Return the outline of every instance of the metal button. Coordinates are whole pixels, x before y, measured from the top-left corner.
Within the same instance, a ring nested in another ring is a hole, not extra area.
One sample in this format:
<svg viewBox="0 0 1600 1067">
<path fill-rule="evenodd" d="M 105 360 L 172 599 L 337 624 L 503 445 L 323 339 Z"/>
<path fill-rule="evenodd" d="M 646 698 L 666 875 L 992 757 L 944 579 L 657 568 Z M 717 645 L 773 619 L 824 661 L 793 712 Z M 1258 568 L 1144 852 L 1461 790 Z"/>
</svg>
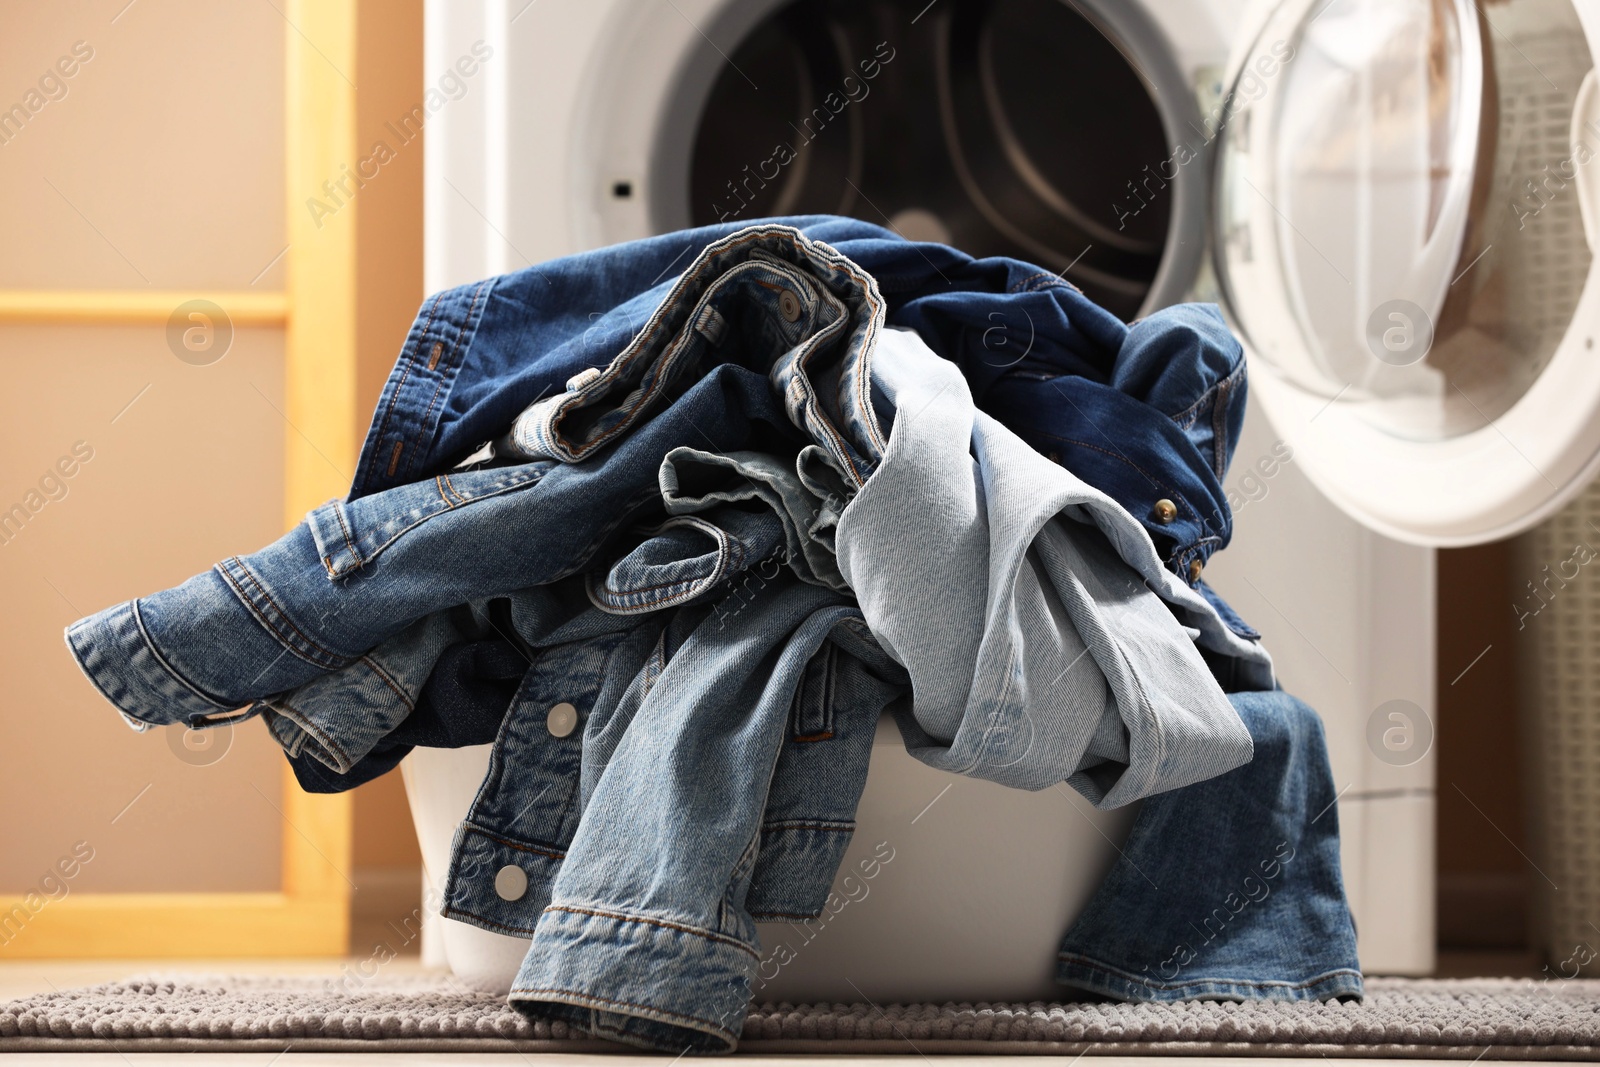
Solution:
<svg viewBox="0 0 1600 1067">
<path fill-rule="evenodd" d="M 497 871 L 494 880 L 494 888 L 497 895 L 503 900 L 514 901 L 521 899 L 526 893 L 528 885 L 528 877 L 525 871 L 518 866 L 509 864 Z"/>
<path fill-rule="evenodd" d="M 1177 513 L 1177 507 L 1171 499 L 1161 498 L 1154 504 L 1153 511 L 1155 520 L 1163 525 L 1171 523 L 1175 518 Z"/>
<path fill-rule="evenodd" d="M 560 702 L 550 709 L 547 718 L 547 728 L 552 737 L 563 738 L 569 736 L 577 726 L 578 720 L 578 714 L 574 705 L 568 702 Z"/>
<path fill-rule="evenodd" d="M 1188 570 L 1189 582 L 1196 582 L 1200 579 L 1203 568 L 1203 564 L 1201 560 L 1197 558 L 1190 562 Z"/>
<path fill-rule="evenodd" d="M 795 322 L 801 317 L 801 305 L 799 300 L 792 291 L 784 290 L 780 293 L 779 308 L 784 318 L 790 322 Z"/>
</svg>

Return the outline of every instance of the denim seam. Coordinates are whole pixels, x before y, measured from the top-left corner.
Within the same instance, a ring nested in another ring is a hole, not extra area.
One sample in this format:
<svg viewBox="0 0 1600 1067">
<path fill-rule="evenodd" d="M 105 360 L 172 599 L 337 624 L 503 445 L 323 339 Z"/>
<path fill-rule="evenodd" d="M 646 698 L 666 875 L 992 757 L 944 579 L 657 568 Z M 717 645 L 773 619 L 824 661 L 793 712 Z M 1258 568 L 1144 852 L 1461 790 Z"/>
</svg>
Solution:
<svg viewBox="0 0 1600 1067">
<path fill-rule="evenodd" d="M 401 538 L 418 526 L 462 506 L 491 499 L 515 490 L 525 488 L 543 481 L 543 471 L 524 478 L 509 481 L 489 491 L 464 499 L 464 504 L 452 504 L 441 492 L 441 502 L 446 506 L 444 511 L 420 509 L 421 513 L 404 527 L 395 531 L 388 539 L 373 547 L 368 554 L 352 548 L 356 564 L 352 569 L 357 569 L 371 562 L 397 542 Z M 344 575 L 331 572 L 330 577 L 338 578 Z"/>
<path fill-rule="evenodd" d="M 131 719 L 140 724 L 133 728 L 141 732 L 150 728 L 167 724 L 158 721 L 147 719 L 142 715 L 124 710 L 117 698 L 107 691 L 96 674 L 92 672 L 79 657 L 76 646 L 71 643 L 71 634 L 84 623 L 80 622 L 67 630 L 65 635 L 74 661 L 82 673 L 107 702 L 112 704 L 126 719 Z"/>
<path fill-rule="evenodd" d="M 531 927 L 511 925 L 493 920 L 461 907 L 446 903 L 440 913 L 442 917 L 464 919 L 470 920 L 475 924 L 480 924 L 510 933 L 532 937 L 536 930 Z"/>
<path fill-rule="evenodd" d="M 793 830 L 810 830 L 824 832 L 847 833 L 853 833 L 857 825 L 852 821 L 847 823 L 831 824 L 802 821 L 786 821 L 766 824 L 761 827 L 760 832 L 764 834 Z"/>
<path fill-rule="evenodd" d="M 1228 410 L 1228 400 L 1233 387 L 1232 376 L 1222 381 L 1216 388 L 1216 400 L 1212 408 L 1213 460 L 1213 469 L 1220 481 L 1225 476 L 1227 465 L 1229 443 L 1225 432 Z"/>
<path fill-rule="evenodd" d="M 1062 962 L 1079 964 L 1088 969 L 1143 986 L 1173 991 L 1199 985 L 1222 984 L 1264 989 L 1277 988 L 1303 989 L 1324 983 L 1332 978 L 1344 976 L 1363 977 L 1359 971 L 1349 968 L 1337 968 L 1298 982 L 1274 980 L 1259 980 L 1209 977 L 1205 978 L 1198 977 L 1185 982 L 1163 982 L 1140 977 L 1100 961 L 1070 953 L 1058 952 L 1057 959 Z"/>
<path fill-rule="evenodd" d="M 489 279 L 479 283 L 473 293 L 472 300 L 458 329 L 457 336 L 448 348 L 448 363 L 453 364 L 455 356 L 460 349 L 462 338 L 473 318 L 485 288 L 490 285 L 493 279 Z M 434 391 L 422 416 L 418 421 L 415 444 L 420 447 L 423 434 L 427 428 L 434 407 L 444 390 L 447 374 L 434 370 L 438 375 Z"/>
<path fill-rule="evenodd" d="M 711 574 L 627 590 L 616 589 L 609 583 L 609 572 L 601 581 L 601 590 L 610 597 L 608 604 L 615 607 L 632 609 L 665 607 L 686 599 L 691 599 L 716 586 L 733 574 L 742 570 L 744 551 L 742 546 L 718 527 L 693 516 L 687 516 L 691 523 L 670 522 L 661 527 L 691 525 L 710 530 L 717 545 L 718 559 Z M 643 595 L 665 589 L 681 590 L 659 597 L 650 597 Z"/>
<path fill-rule="evenodd" d="M 217 565 L 216 569 L 241 601 L 264 629 L 271 633 L 286 650 L 314 665 L 329 670 L 337 670 L 349 665 L 353 660 L 326 649 L 302 632 L 274 600 L 264 586 L 236 555 Z M 271 609 L 271 616 L 259 605 L 240 584 L 240 578 L 233 574 L 230 565 L 234 563 Z M 278 619 L 307 646 L 301 649 L 279 628 L 273 619 Z M 321 657 L 325 662 L 313 657 Z"/>
<path fill-rule="evenodd" d="M 395 387 L 378 428 L 377 441 L 382 442 L 391 416 L 413 368 L 416 366 L 418 349 L 425 343 L 433 321 L 446 294 L 442 292 L 435 296 L 422 330 L 417 339 L 416 345 L 411 347 L 404 369 Z M 396 450 L 386 471 L 386 477 L 394 477 L 401 452 Z M 402 437 L 397 443 L 403 448 L 404 441 Z"/>
<path fill-rule="evenodd" d="M 565 860 L 566 852 L 558 852 L 510 840 L 485 830 L 472 822 L 464 822 L 462 828 L 465 834 L 475 834 L 503 846 L 517 851 L 540 855 L 557 860 Z"/>
<path fill-rule="evenodd" d="M 1241 360 L 1239 364 L 1225 376 L 1214 383 L 1196 400 L 1187 407 L 1169 417 L 1172 421 L 1181 425 L 1192 425 L 1198 417 L 1199 411 L 1217 395 L 1219 390 L 1229 387 L 1238 379 L 1244 376 L 1246 364 Z"/>
<path fill-rule="evenodd" d="M 161 653 L 149 634 L 143 621 L 138 599 L 130 602 L 134 622 L 147 649 L 158 664 L 176 681 L 196 696 L 218 708 L 228 710 L 231 706 L 226 702 L 210 696 L 179 673 L 169 661 Z"/>
<path fill-rule="evenodd" d="M 619 381 L 638 359 L 640 352 L 651 344 L 656 334 L 662 331 L 682 306 L 683 292 L 696 283 L 712 262 L 708 259 L 698 263 L 693 273 L 681 275 L 673 288 L 653 312 L 644 332 L 629 344 L 635 353 L 612 375 L 608 375 L 609 367 L 583 393 L 574 395 L 573 400 L 592 395 L 602 386 Z M 584 456 L 592 454 L 618 433 L 630 427 L 634 414 L 656 394 L 652 391 L 645 391 L 633 406 L 621 412 L 619 422 L 596 439 L 584 444 Z M 743 240 L 737 241 L 719 252 L 719 256 L 744 246 L 762 236 L 761 232 L 748 232 Z M 553 437 L 560 438 L 554 431 L 556 422 L 564 412 L 558 399 L 556 410 L 549 419 Z M 690 307 L 688 317 L 692 319 L 694 309 Z M 661 376 L 658 372 L 655 380 L 660 381 Z"/>
<path fill-rule="evenodd" d="M 343 503 L 335 501 L 332 506 L 333 513 L 341 529 L 341 533 L 353 559 L 357 561 L 358 566 L 364 562 L 359 551 L 354 543 L 350 529 L 345 520 Z M 330 558 L 325 560 L 325 566 L 331 578 L 336 576 L 335 568 Z"/>
<path fill-rule="evenodd" d="M 414 703 L 399 684 L 374 660 L 368 655 L 363 655 L 359 661 L 367 666 L 399 699 L 409 712 L 415 709 Z"/>
<path fill-rule="evenodd" d="M 618 434 L 630 429 L 638 412 L 655 399 L 665 387 L 664 383 L 674 365 L 682 356 L 688 345 L 676 335 L 668 341 L 668 348 L 657 363 L 643 367 L 644 374 L 655 371 L 649 386 L 639 391 L 639 397 L 633 405 L 619 412 L 617 423 L 593 439 L 582 443 L 578 449 L 568 449 L 575 455 L 589 456 L 601 448 Z M 638 348 L 620 370 L 619 374 L 607 381 L 607 385 L 623 380 L 625 374 L 639 359 L 645 346 L 636 341 Z M 672 298 L 670 294 L 653 317 L 652 330 L 656 326 L 676 317 L 675 310 L 662 314 L 669 306 Z M 577 400 L 588 397 L 598 390 L 601 379 L 597 379 L 589 389 L 567 401 L 568 407 L 578 407 Z M 558 401 L 557 409 L 550 421 L 553 436 L 560 437 L 555 431 L 555 423 L 565 412 Z M 694 277 L 696 281 L 710 263 L 701 264 Z M 691 308 L 688 321 L 692 321 L 695 309 Z M 776 269 L 769 265 L 768 270 Z"/>
<path fill-rule="evenodd" d="M 1026 291 L 1033 292 L 1039 292 L 1054 288 L 1070 288 L 1080 292 L 1055 274 L 1047 272 L 1039 272 L 1017 281 L 1009 287 L 1008 292 L 1013 294 Z M 1044 285 L 1035 287 L 1031 284 L 1044 279 Z"/>
<path fill-rule="evenodd" d="M 334 769 L 340 773 L 347 773 L 356 763 L 345 749 L 334 740 L 332 736 L 317 725 L 313 720 L 284 700 L 272 705 L 274 711 L 300 729 L 302 733 L 313 738 L 326 749 L 335 755 L 342 766 Z"/>
<path fill-rule="evenodd" d="M 536 996 L 554 995 L 580 1001 L 576 1006 L 610 1010 L 618 1007 L 635 1009 L 648 1014 L 644 1017 L 663 1022 L 680 1020 L 694 1025 L 688 1028 L 725 1035 L 731 1042 L 737 1042 L 737 1035 L 732 1031 L 716 1023 L 698 1017 L 665 1010 L 654 1006 L 593 996 L 561 988 L 531 988 L 513 987 L 509 993 Z M 619 1030 L 612 1030 L 619 1035 L 624 1032 Z M 712 1031 L 705 1031 L 706 1026 Z"/>
<path fill-rule="evenodd" d="M 642 351 L 673 316 L 664 310 L 681 304 L 682 291 L 691 287 L 712 264 L 712 258 L 701 262 L 692 274 L 683 275 L 652 316 L 643 334 L 630 345 Z M 629 428 L 636 413 L 643 405 L 654 398 L 657 391 L 653 390 L 642 394 L 636 403 L 622 412 L 617 424 L 605 431 L 597 439 L 584 443 L 584 456 L 590 455 L 617 434 Z M 771 237 L 786 238 L 799 254 L 805 255 L 795 238 L 799 235 L 785 227 L 775 229 L 763 228 L 750 230 L 743 238 L 720 250 L 714 258 L 721 259 L 755 241 Z M 840 263 L 834 267 L 860 283 L 874 306 L 874 314 L 869 317 L 866 334 L 863 339 L 864 350 L 876 339 L 876 312 L 882 307 L 870 298 L 871 277 L 845 269 Z M 865 480 L 834 428 L 823 419 L 823 425 L 841 448 L 841 454 L 858 484 Z M 609 378 L 602 374 L 583 395 L 591 395 L 603 383 L 609 385 L 623 377 L 619 369 L 618 374 Z M 881 451 L 887 446 L 881 439 L 881 428 L 873 427 L 869 418 L 866 423 L 869 435 Z M 868 375 L 862 374 L 857 384 L 858 402 L 865 404 Z M 549 421 L 554 437 L 554 427 L 563 410 L 558 406 Z M 805 361 L 797 361 L 797 370 L 803 372 L 807 369 Z M 636 359 L 629 359 L 622 369 L 630 368 Z M 863 406 L 862 410 L 870 416 L 871 406 Z M 799 264 L 785 264 L 799 270 Z M 838 256 L 844 262 L 849 262 L 844 256 Z M 848 321 L 848 315 L 839 321 Z"/>
<path fill-rule="evenodd" d="M 597 909 L 591 909 L 568 905 L 551 904 L 544 909 L 546 913 L 559 912 L 601 918 L 621 922 L 652 926 L 688 934 L 716 943 L 724 944 L 737 949 L 759 960 L 759 954 L 741 941 L 719 933 L 675 922 Z"/>
</svg>

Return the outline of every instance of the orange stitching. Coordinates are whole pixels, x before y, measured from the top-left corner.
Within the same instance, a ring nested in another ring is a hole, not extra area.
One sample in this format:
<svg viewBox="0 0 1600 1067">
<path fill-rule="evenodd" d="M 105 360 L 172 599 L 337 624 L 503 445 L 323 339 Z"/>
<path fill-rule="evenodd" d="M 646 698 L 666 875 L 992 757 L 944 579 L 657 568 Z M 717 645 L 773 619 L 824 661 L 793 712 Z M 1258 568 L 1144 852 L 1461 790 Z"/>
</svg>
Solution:
<svg viewBox="0 0 1600 1067">
<path fill-rule="evenodd" d="M 501 837 L 476 827 L 472 827 L 466 832 L 486 838 L 508 848 L 518 851 L 541 855 L 552 859 L 563 860 L 566 854 L 545 850 L 534 846 L 521 844 Z"/>
<path fill-rule="evenodd" d="M 648 925 L 693 935 L 717 943 L 723 943 L 736 948 L 758 959 L 760 955 L 741 942 L 726 936 L 688 926 L 667 921 L 563 905 L 550 905 L 544 911 L 549 912 L 563 912 L 602 918 L 615 921 Z"/>
<path fill-rule="evenodd" d="M 473 316 L 485 288 L 490 285 L 492 280 L 485 280 L 479 284 L 473 295 L 472 301 L 462 323 L 458 329 L 457 336 L 450 349 L 452 356 L 459 349 L 461 338 Z M 434 393 L 417 426 L 416 444 L 420 445 L 434 406 L 441 394 L 444 384 L 443 375 L 435 386 Z"/>
<path fill-rule="evenodd" d="M 513 987 L 511 993 L 539 995 L 557 995 L 582 1001 L 589 1005 L 621 1006 L 634 1008 L 694 1023 L 698 1026 L 710 1026 L 719 1033 L 726 1034 L 731 1040 L 735 1036 L 732 1031 L 706 1019 L 674 1012 L 651 1005 L 598 997 L 557 988 L 527 988 Z"/>
<path fill-rule="evenodd" d="M 237 562 L 247 577 L 276 615 L 315 653 L 348 666 L 349 659 L 324 648 L 304 634 L 272 599 L 253 574 L 248 571 L 237 557 L 231 557 L 226 563 Z M 221 571 L 223 576 L 234 588 L 245 603 L 250 606 L 257 619 L 274 633 L 283 644 L 292 648 L 292 643 L 274 621 L 254 603 L 250 595 L 224 567 Z"/>
<path fill-rule="evenodd" d="M 360 660 L 388 686 L 409 710 L 414 710 L 414 704 L 396 682 L 392 680 L 370 656 L 362 656 Z"/>
<path fill-rule="evenodd" d="M 381 440 L 399 397 L 409 376 L 410 370 L 416 364 L 417 358 L 416 350 L 412 349 L 405 368 L 402 372 L 400 380 L 396 384 L 394 392 L 390 396 L 390 400 L 378 429 L 378 440 Z M 446 294 L 442 292 L 435 296 L 422 332 L 418 341 L 419 346 L 426 339 L 428 331 Z M 398 458 L 398 450 L 391 462 L 388 475 L 392 476 L 394 472 L 394 465 Z"/>
<path fill-rule="evenodd" d="M 333 512 L 340 526 L 346 544 L 357 564 L 364 562 L 360 553 L 355 546 L 349 529 L 344 519 L 342 506 L 335 502 L 333 506 Z M 333 569 L 330 567 L 330 574 Z"/>
</svg>

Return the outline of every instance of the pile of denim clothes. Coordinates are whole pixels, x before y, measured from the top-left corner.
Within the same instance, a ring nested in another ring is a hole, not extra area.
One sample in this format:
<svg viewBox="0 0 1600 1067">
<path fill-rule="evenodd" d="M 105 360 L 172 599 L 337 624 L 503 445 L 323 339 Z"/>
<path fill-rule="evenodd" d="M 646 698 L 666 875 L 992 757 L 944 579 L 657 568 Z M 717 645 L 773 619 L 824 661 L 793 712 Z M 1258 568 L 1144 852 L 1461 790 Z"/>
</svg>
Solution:
<svg viewBox="0 0 1600 1067">
<path fill-rule="evenodd" d="M 72 625 L 66 640 L 85 673 L 136 729 L 263 719 L 308 791 L 344 791 L 391 769 L 415 746 L 494 745 L 489 773 L 454 843 L 442 914 L 532 942 L 509 998 L 522 1013 L 649 1048 L 718 1052 L 736 1046 L 759 954 L 756 920 L 819 916 L 851 834 L 879 715 L 891 712 L 912 755 L 936 768 L 1032 790 L 1066 782 L 1101 808 L 1144 801 L 1119 862 L 1060 945 L 1058 980 L 1077 991 L 1130 1000 L 1360 997 L 1362 986 L 1340 873 L 1335 794 L 1318 716 L 1279 688 L 1258 637 L 1203 581 L 1205 563 L 1231 537 L 1223 481 L 1245 410 L 1243 353 L 1212 307 L 1174 306 L 1128 327 L 1054 274 L 1007 258 L 978 259 L 846 218 L 802 217 L 682 232 L 578 255 L 435 295 L 421 310 L 381 398 L 348 497 L 322 505 L 273 545 Z"/>
</svg>

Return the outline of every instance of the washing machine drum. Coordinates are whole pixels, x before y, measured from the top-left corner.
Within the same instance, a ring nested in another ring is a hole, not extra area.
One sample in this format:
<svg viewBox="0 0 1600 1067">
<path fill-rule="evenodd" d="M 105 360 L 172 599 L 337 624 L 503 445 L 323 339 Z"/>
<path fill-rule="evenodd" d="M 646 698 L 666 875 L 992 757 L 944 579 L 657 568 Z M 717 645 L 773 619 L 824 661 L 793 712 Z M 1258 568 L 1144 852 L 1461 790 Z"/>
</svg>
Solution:
<svg viewBox="0 0 1600 1067">
<path fill-rule="evenodd" d="M 976 256 L 1008 255 L 1064 272 L 1092 298 L 1128 319 L 1145 306 L 1162 266 L 1174 204 L 1159 176 L 1138 198 L 1133 195 L 1169 154 L 1165 118 L 1150 90 L 1116 46 L 1072 6 L 1057 0 L 942 0 L 921 12 L 890 0 L 794 0 L 757 24 L 728 59 L 702 111 L 692 150 L 689 187 L 692 223 L 799 213 L 840 213 L 891 226 L 909 238 L 946 242 Z"/>
<path fill-rule="evenodd" d="M 1179 74 L 1170 34 L 1152 30 L 1144 5 L 1093 0 L 940 0 L 923 8 L 880 0 L 796 0 L 751 27 L 722 67 L 701 110 L 689 162 L 688 197 L 693 222 L 809 211 L 848 214 L 981 255 L 1008 254 L 1057 271 L 1125 319 L 1185 297 L 1209 253 L 1216 293 L 1251 356 L 1253 388 L 1304 470 L 1344 510 L 1382 533 L 1430 545 L 1466 544 L 1510 535 L 1546 516 L 1600 470 L 1600 355 L 1593 350 L 1600 300 L 1591 276 L 1591 246 L 1600 227 L 1600 115 L 1592 61 L 1600 13 L 1564 0 L 1286 0 L 1252 5 L 1214 107 L 1198 112 L 1195 71 Z"/>
</svg>

